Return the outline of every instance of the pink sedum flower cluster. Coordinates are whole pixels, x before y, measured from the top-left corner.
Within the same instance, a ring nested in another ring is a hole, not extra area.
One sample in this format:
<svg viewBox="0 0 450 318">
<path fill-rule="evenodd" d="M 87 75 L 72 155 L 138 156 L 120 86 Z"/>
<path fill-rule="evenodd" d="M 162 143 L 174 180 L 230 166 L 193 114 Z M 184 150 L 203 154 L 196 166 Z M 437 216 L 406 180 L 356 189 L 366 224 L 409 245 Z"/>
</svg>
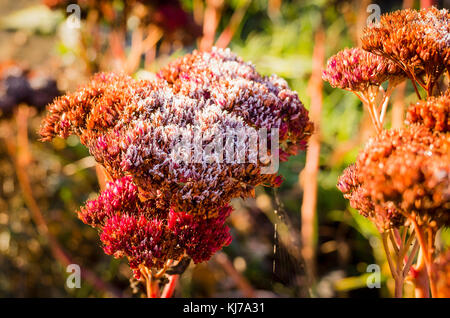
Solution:
<svg viewBox="0 0 450 318">
<path fill-rule="evenodd" d="M 332 87 L 358 92 L 365 92 L 372 86 L 378 87 L 384 82 L 388 80 L 395 81 L 400 81 L 403 77 L 403 71 L 392 62 L 385 58 L 371 53 L 359 48 L 350 48 L 339 52 L 328 60 L 326 68 L 323 73 L 323 80 L 329 82 Z"/>
</svg>

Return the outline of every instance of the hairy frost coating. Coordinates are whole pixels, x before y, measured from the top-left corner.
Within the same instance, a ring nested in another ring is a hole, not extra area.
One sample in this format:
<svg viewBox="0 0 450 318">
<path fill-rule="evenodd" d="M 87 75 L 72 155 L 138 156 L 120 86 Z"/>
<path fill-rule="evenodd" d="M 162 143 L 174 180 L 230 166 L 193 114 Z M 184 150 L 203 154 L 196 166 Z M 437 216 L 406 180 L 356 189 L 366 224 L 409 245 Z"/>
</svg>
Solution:
<svg viewBox="0 0 450 318">
<path fill-rule="evenodd" d="M 266 149 L 279 148 L 279 156 L 282 161 L 304 149 L 312 128 L 307 112 L 296 93 L 290 90 L 284 80 L 276 76 L 264 77 L 258 74 L 253 65 L 244 62 L 228 50 L 214 49 L 210 52 L 194 52 L 173 62 L 159 72 L 157 81 L 137 81 L 128 76 L 111 74 L 98 74 L 84 87 L 55 101 L 49 108 L 40 132 L 44 140 L 51 140 L 56 134 L 64 138 L 71 134 L 77 134 L 98 162 L 102 164 L 115 179 L 130 174 L 146 198 L 161 200 L 177 211 L 214 216 L 218 209 L 235 197 L 247 197 L 253 195 L 255 185 L 275 186 L 280 184 L 280 177 L 275 174 L 262 174 L 261 169 L 268 164 L 262 161 L 241 163 L 218 162 L 186 163 L 175 159 L 172 152 L 183 137 L 195 138 L 196 133 L 201 132 L 203 149 L 208 146 L 213 136 L 226 136 L 231 133 L 266 129 L 269 141 L 273 130 L 278 131 L 279 147 L 267 145 Z M 234 138 L 234 146 L 239 147 L 239 138 Z M 185 149 L 189 153 L 195 153 L 196 149 Z M 193 147 L 199 143 L 192 143 Z"/>
<path fill-rule="evenodd" d="M 256 185 L 279 186 L 282 180 L 276 173 L 262 173 L 270 163 L 266 158 L 275 155 L 283 161 L 305 148 L 313 127 L 306 110 L 295 92 L 290 89 L 284 80 L 275 75 L 264 77 L 257 73 L 253 65 L 244 61 L 228 50 L 214 48 L 209 52 L 194 52 L 176 60 L 159 71 L 155 80 L 136 80 L 128 76 L 104 73 L 95 75 L 87 85 L 81 87 L 75 92 L 56 99 L 48 108 L 48 114 L 42 124 L 40 132 L 43 140 L 50 140 L 56 136 L 65 138 L 75 133 L 98 162 L 104 166 L 113 180 L 96 200 L 88 201 L 78 214 L 82 221 L 99 229 L 105 252 L 116 257 L 126 256 L 138 276 L 140 265 L 149 268 L 165 268 L 169 262 L 187 254 L 196 262 L 204 261 L 223 246 L 232 242 L 225 222 L 232 209 L 228 205 L 232 198 L 253 196 Z M 212 150 L 218 136 L 221 144 L 238 154 L 245 153 L 249 160 L 217 160 L 217 154 Z M 184 138 L 193 142 L 183 143 L 180 155 L 209 151 L 209 155 L 199 160 L 179 160 L 180 153 L 173 152 Z M 255 141 L 267 156 L 251 156 Z M 255 138 L 254 131 L 267 131 L 267 139 Z"/>
</svg>

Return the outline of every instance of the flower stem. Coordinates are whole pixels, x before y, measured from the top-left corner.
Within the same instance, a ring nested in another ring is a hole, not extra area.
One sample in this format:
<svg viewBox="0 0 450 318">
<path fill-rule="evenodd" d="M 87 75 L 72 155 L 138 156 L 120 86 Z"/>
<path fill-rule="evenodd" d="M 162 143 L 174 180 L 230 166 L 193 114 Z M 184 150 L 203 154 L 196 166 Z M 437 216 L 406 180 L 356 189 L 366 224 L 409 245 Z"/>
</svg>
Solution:
<svg viewBox="0 0 450 318">
<path fill-rule="evenodd" d="M 325 56 L 325 47 L 326 35 L 321 25 L 316 32 L 315 37 L 315 43 L 313 53 L 313 63 L 312 74 L 308 84 L 308 90 L 311 97 L 311 104 L 310 115 L 315 127 L 315 130 L 310 139 L 306 154 L 306 159 L 305 166 L 299 177 L 299 183 L 303 191 L 303 198 L 301 208 L 301 232 L 302 246 L 301 250 L 302 256 L 305 262 L 305 267 L 308 277 L 308 287 L 314 283 L 316 274 L 316 264 L 317 208 L 318 175 L 321 144 L 320 130 L 321 124 L 321 118 L 323 103 L 323 82 L 321 78 L 321 71 Z"/>
<path fill-rule="evenodd" d="M 169 281 L 167 284 L 164 288 L 161 294 L 161 298 L 171 298 L 175 290 L 179 277 L 179 275 L 172 275 L 169 277 Z"/>
<path fill-rule="evenodd" d="M 414 270 L 416 273 L 414 278 L 415 288 L 415 297 L 418 298 L 428 298 L 430 297 L 429 286 L 429 280 L 426 272 L 424 258 L 424 254 L 422 249 L 420 249 L 417 264 L 414 268 Z"/>
<path fill-rule="evenodd" d="M 414 72 L 407 72 L 411 75 L 409 76 L 412 83 L 417 96 L 420 101 L 422 99 L 417 87 L 416 80 L 416 78 L 414 74 L 412 73 Z"/>
<path fill-rule="evenodd" d="M 432 297 L 437 295 L 436 285 L 432 276 L 431 269 L 431 252 L 433 241 L 429 236 L 427 241 L 422 230 L 419 226 L 416 220 L 413 217 L 412 221 L 415 228 L 416 233 L 419 244 L 422 252 L 423 260 L 425 264 L 426 270 L 428 277 Z"/>
<path fill-rule="evenodd" d="M 403 284 L 404 279 L 400 276 L 392 258 L 391 252 L 390 252 L 388 244 L 388 233 L 386 232 L 382 232 L 384 233 L 381 233 L 383 245 L 387 259 L 390 269 L 390 270 L 395 282 L 395 297 L 398 298 L 402 298 Z"/>
</svg>

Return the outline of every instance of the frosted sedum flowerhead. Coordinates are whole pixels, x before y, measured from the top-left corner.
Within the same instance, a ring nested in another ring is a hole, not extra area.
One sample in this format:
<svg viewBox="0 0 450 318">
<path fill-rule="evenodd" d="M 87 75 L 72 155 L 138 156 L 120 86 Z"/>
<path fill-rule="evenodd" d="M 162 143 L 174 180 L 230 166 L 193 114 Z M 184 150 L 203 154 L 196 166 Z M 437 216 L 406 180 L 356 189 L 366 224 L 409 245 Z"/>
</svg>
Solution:
<svg viewBox="0 0 450 318">
<path fill-rule="evenodd" d="M 61 97 L 50 105 L 40 131 L 43 140 L 50 140 L 56 136 L 65 138 L 75 133 L 94 157 L 116 181 L 108 186 L 96 200 L 88 202 L 78 215 L 84 222 L 100 229 L 106 253 L 129 258 L 132 269 L 140 265 L 160 268 L 168 259 L 176 259 L 185 253 L 197 262 L 206 260 L 216 251 L 231 241 L 224 223 L 231 210 L 228 206 L 232 198 L 253 196 L 256 185 L 279 186 L 282 180 L 275 171 L 264 172 L 273 162 L 270 158 L 285 160 L 305 147 L 313 128 L 306 110 L 295 92 L 290 90 L 286 82 L 275 75 L 264 77 L 257 73 L 253 65 L 245 62 L 230 51 L 214 48 L 208 52 L 195 51 L 171 63 L 160 71 L 155 80 L 136 80 L 128 76 L 113 74 L 98 74 L 75 92 Z M 224 159 L 217 150 L 223 146 L 225 150 Z M 259 131 L 267 132 L 267 138 L 260 138 Z M 255 144 L 265 154 L 255 153 Z"/>
<path fill-rule="evenodd" d="M 236 153 L 251 155 L 251 148 L 256 140 L 249 140 L 245 143 L 242 139 L 250 135 L 246 132 L 267 129 L 267 142 L 259 140 L 271 155 L 278 155 L 282 161 L 304 148 L 312 129 L 307 112 L 298 98 L 297 94 L 289 89 L 285 81 L 275 76 L 261 77 L 251 64 L 244 62 L 228 50 L 214 49 L 210 52 L 195 52 L 172 63 L 158 73 L 159 79 L 152 81 L 138 81 L 126 76 L 110 74 L 98 74 L 84 87 L 55 101 L 48 109 L 49 113 L 42 126 L 41 133 L 44 140 L 49 140 L 58 135 L 64 138 L 73 133 L 77 134 L 98 162 L 102 164 L 115 179 L 129 174 L 147 199 L 167 202 L 175 210 L 214 216 L 218 208 L 227 204 L 234 197 L 247 197 L 253 195 L 254 187 L 260 184 L 271 186 L 280 185 L 281 179 L 276 173 L 264 174 L 260 170 L 269 164 L 260 160 L 247 160 L 243 163 L 237 161 L 215 160 L 179 160 L 174 152 L 183 138 L 193 141 L 199 133 L 202 140 L 185 144 L 182 154 L 189 155 L 213 146 L 212 141 L 217 136 L 223 137 L 225 144 L 227 135 L 238 134 L 230 137 Z M 273 128 L 277 130 L 279 139 L 271 144 Z M 277 153 L 270 153 L 273 148 Z"/>
</svg>

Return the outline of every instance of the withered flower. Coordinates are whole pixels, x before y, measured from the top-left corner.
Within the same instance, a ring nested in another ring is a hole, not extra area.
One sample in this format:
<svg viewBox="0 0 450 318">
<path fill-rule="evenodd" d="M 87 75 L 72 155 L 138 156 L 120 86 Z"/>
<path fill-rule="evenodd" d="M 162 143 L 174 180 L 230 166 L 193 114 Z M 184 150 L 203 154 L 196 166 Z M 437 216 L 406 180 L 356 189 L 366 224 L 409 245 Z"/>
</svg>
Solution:
<svg viewBox="0 0 450 318">
<path fill-rule="evenodd" d="M 128 76 L 112 74 L 97 74 L 90 82 L 73 93 L 57 98 L 48 108 L 48 114 L 42 124 L 40 132 L 43 140 L 50 140 L 56 136 L 66 138 L 72 134 L 78 135 L 81 141 L 115 181 L 109 184 L 96 200 L 88 201 L 78 214 L 82 221 L 101 230 L 101 237 L 106 253 L 118 256 L 127 256 L 133 269 L 138 269 L 140 265 L 147 267 L 160 268 L 170 260 L 175 260 L 185 253 L 196 262 L 207 260 L 212 254 L 231 241 L 228 228 L 224 224 L 232 209 L 228 206 L 232 198 L 252 196 L 257 185 L 279 186 L 282 180 L 275 171 L 264 172 L 271 163 L 254 151 L 253 144 L 262 145 L 268 156 L 278 156 L 283 160 L 305 147 L 312 128 L 307 112 L 296 93 L 290 90 L 286 82 L 277 76 L 264 77 L 257 73 L 253 65 L 246 63 L 228 50 L 214 48 L 209 52 L 195 52 L 177 60 L 161 70 L 155 80 L 136 80 Z M 251 133 L 262 129 L 267 132 L 267 139 L 258 139 L 259 135 Z M 224 145 L 226 154 L 217 152 Z M 231 160 L 226 156 L 231 149 Z M 245 155 L 242 162 L 238 156 Z"/>
<path fill-rule="evenodd" d="M 419 123 L 434 131 L 445 132 L 450 132 L 450 90 L 448 90 L 444 95 L 437 97 L 430 97 L 426 100 L 421 100 L 414 104 L 410 105 L 407 111 L 406 120 L 408 124 Z"/>
<path fill-rule="evenodd" d="M 45 141 L 58 135 L 64 138 L 73 133 L 77 134 L 98 162 L 102 164 L 115 179 L 129 174 L 148 199 L 161 198 L 177 211 L 186 211 L 214 216 L 218 208 L 227 204 L 233 197 L 247 197 L 253 194 L 256 185 L 277 185 L 280 181 L 275 173 L 261 174 L 264 164 L 258 161 L 235 162 L 218 161 L 213 155 L 209 162 L 192 160 L 188 162 L 177 160 L 173 151 L 183 137 L 193 141 L 199 131 L 203 137 L 200 144 L 188 143 L 183 149 L 183 155 L 195 154 L 198 149 L 202 150 L 211 145 L 214 136 L 226 137 L 233 132 L 244 133 L 256 129 L 267 129 L 270 140 L 272 128 L 279 131 L 280 158 L 285 159 L 300 149 L 304 149 L 312 127 L 305 109 L 295 93 L 288 88 L 285 81 L 273 75 L 269 78 L 260 76 L 251 64 L 245 63 L 228 50 L 214 49 L 210 52 L 195 52 L 172 63 L 159 73 L 160 79 L 153 81 L 138 81 L 126 76 L 110 74 L 100 74 L 94 77 L 91 82 L 74 93 L 58 98 L 48 109 L 49 113 L 41 128 L 41 135 Z M 251 152 L 236 136 L 233 138 L 237 151 Z"/>
<path fill-rule="evenodd" d="M 450 65 L 450 25 L 449 20 L 450 16 L 450 12 L 445 9 L 439 10 L 433 7 L 421 9 L 420 11 L 408 9 L 401 10 L 386 14 L 381 16 L 380 22 L 366 27 L 362 38 L 363 48 L 366 50 L 389 59 L 396 63 L 413 81 L 417 81 L 428 92 L 428 96 L 432 95 L 434 85 L 446 68 L 449 69 Z"/>
<path fill-rule="evenodd" d="M 383 131 L 380 135 L 369 140 L 364 149 L 358 156 L 355 165 L 348 168 L 339 180 L 338 187 L 350 201 L 353 207 L 359 210 L 361 214 L 373 219 L 379 228 L 384 229 L 401 225 L 405 218 L 416 217 L 419 223 L 426 222 L 432 226 L 450 225 L 450 135 L 431 131 L 422 125 L 413 125 L 401 129 Z"/>
<path fill-rule="evenodd" d="M 328 60 L 326 68 L 322 76 L 324 80 L 329 82 L 331 86 L 347 90 L 353 92 L 358 92 L 366 94 L 371 87 L 378 89 L 381 84 L 388 80 L 395 82 L 402 79 L 404 74 L 401 69 L 389 60 L 366 51 L 360 48 L 350 48 L 339 52 Z"/>
</svg>

